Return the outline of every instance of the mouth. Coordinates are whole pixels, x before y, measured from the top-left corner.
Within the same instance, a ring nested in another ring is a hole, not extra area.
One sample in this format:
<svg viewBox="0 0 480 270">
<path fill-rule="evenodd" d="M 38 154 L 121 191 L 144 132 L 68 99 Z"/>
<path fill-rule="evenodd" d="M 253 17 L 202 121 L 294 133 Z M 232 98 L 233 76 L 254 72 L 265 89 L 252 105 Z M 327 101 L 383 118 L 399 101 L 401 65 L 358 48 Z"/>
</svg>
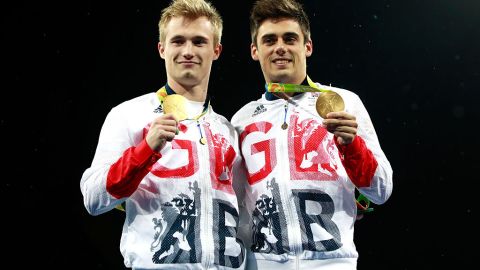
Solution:
<svg viewBox="0 0 480 270">
<path fill-rule="evenodd" d="M 192 65 L 196 65 L 200 64 L 199 62 L 191 61 L 177 61 L 177 64 L 185 65 L 189 66 Z"/>
<path fill-rule="evenodd" d="M 292 62 L 292 60 L 287 58 L 275 58 L 277 59 L 273 59 L 272 62 L 273 63 L 277 65 L 285 65 Z"/>
</svg>

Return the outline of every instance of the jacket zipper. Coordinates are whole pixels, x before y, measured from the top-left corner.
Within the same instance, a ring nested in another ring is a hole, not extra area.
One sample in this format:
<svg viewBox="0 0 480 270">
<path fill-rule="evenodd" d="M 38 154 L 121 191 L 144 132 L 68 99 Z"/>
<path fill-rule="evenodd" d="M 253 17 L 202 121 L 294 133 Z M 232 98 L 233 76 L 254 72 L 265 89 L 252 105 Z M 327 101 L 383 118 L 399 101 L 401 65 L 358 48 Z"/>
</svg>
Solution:
<svg viewBox="0 0 480 270">
<path fill-rule="evenodd" d="M 291 194 L 290 183 L 290 179 L 287 177 L 286 181 L 282 181 L 284 199 L 287 207 L 285 212 L 287 221 L 287 227 L 289 222 L 294 228 L 292 234 L 290 245 L 297 259 L 300 252 L 299 243 L 299 239 L 302 239 L 298 234 L 299 229 L 299 225 L 296 221 L 294 214 L 290 207 L 291 205 L 290 200 Z M 288 148 L 285 152 L 285 142 L 286 140 L 288 145 L 288 138 L 284 139 L 280 145 L 280 156 L 284 158 L 279 159 L 283 164 L 287 160 L 286 166 L 282 166 L 279 168 L 289 168 L 289 163 Z M 285 118 L 284 122 L 286 123 L 288 107 L 289 105 L 287 101 L 285 104 Z M 287 132 L 286 136 L 288 136 L 288 129 L 284 130 Z"/>
<path fill-rule="evenodd" d="M 203 192 L 205 200 L 201 202 L 202 204 L 203 217 L 204 222 L 203 231 L 205 236 L 204 240 L 202 244 L 203 250 L 202 254 L 203 260 L 202 264 L 206 270 L 210 268 L 211 262 L 211 256 L 214 252 L 214 246 L 212 232 L 212 227 L 210 223 L 210 217 L 208 214 L 208 206 L 212 200 L 211 195 L 212 189 L 211 185 L 210 176 L 208 173 L 210 167 L 209 166 L 210 159 L 208 150 L 209 144 L 207 140 L 207 144 L 203 145 L 197 142 L 197 146 L 201 149 L 199 149 L 200 157 L 199 162 L 200 168 L 201 173 L 200 174 Z M 202 125 L 198 126 L 201 130 Z M 208 157 L 208 159 L 202 158 L 201 157 Z"/>
</svg>

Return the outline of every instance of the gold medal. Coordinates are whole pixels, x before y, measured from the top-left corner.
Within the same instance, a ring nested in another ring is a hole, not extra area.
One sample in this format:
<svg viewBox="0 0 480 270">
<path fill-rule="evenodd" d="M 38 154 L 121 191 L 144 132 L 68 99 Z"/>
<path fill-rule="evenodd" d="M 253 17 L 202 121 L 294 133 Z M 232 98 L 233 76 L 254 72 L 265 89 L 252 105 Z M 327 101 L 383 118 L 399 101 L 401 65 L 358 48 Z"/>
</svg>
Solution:
<svg viewBox="0 0 480 270">
<path fill-rule="evenodd" d="M 322 118 L 326 118 L 326 115 L 331 112 L 335 112 L 342 111 L 345 109 L 345 105 L 343 100 L 341 96 L 337 93 L 333 91 L 330 91 L 326 92 L 322 92 L 317 99 L 316 104 L 316 109 L 318 113 Z"/>
<path fill-rule="evenodd" d="M 281 126 L 282 130 L 283 128 L 284 130 L 288 128 L 288 124 L 284 122 Z"/>
<path fill-rule="evenodd" d="M 206 138 L 202 137 L 203 138 L 199 138 L 201 139 L 199 140 L 202 145 L 205 145 L 207 142 Z"/>
<path fill-rule="evenodd" d="M 186 112 L 185 99 L 186 98 L 181 95 L 177 94 L 171 94 L 173 95 L 168 95 L 164 98 L 163 103 L 163 110 L 165 114 L 170 113 L 174 115 L 177 120 L 177 121 L 181 121 L 187 119 L 188 116 Z"/>
</svg>

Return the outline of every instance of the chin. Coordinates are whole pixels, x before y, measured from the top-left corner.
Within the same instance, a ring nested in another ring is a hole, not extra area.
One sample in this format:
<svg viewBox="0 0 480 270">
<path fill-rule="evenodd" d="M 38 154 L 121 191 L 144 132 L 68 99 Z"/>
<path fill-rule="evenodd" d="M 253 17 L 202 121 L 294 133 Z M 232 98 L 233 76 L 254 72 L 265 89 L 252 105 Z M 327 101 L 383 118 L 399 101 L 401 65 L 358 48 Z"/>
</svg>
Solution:
<svg viewBox="0 0 480 270">
<path fill-rule="evenodd" d="M 192 79 L 196 78 L 195 74 L 192 72 L 188 71 L 182 74 L 182 78 L 187 79 Z"/>
<path fill-rule="evenodd" d="M 195 85 L 199 84 L 200 80 L 199 79 L 195 74 L 189 73 L 188 74 L 184 74 L 181 76 L 181 80 L 184 84 L 192 86 Z"/>
</svg>

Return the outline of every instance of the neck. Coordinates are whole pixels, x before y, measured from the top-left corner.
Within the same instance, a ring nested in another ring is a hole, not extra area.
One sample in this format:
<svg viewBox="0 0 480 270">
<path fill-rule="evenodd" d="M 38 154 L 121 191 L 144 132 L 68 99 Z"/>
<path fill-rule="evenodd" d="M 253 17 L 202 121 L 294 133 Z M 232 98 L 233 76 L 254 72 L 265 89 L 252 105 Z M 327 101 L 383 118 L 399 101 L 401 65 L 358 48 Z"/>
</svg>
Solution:
<svg viewBox="0 0 480 270">
<path fill-rule="evenodd" d="M 183 96 L 189 100 L 194 101 L 200 102 L 204 102 L 206 100 L 207 92 L 207 84 L 203 83 L 195 85 L 192 85 L 182 84 L 170 79 L 168 79 L 168 84 L 175 92 L 175 93 Z"/>
</svg>

